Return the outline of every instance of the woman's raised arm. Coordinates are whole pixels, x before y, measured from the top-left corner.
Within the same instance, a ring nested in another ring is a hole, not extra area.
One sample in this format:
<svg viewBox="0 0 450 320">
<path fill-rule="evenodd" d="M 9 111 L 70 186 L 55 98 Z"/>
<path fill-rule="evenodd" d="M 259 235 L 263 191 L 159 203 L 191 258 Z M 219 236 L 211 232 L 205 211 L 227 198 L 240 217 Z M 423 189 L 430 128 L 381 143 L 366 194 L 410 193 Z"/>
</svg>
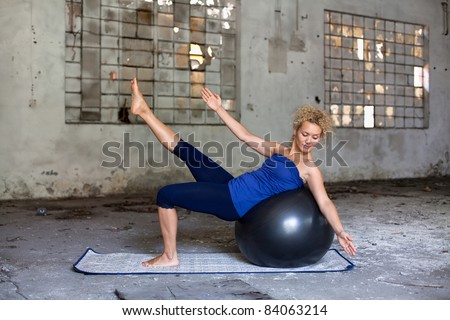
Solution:
<svg viewBox="0 0 450 320">
<path fill-rule="evenodd" d="M 239 122 L 233 117 L 223 108 L 220 96 L 211 92 L 208 88 L 202 88 L 202 98 L 211 110 L 215 111 L 225 124 L 235 136 L 256 151 L 261 154 L 268 157 L 275 153 L 281 153 L 285 146 L 277 142 L 267 141 L 251 133 Z"/>
</svg>

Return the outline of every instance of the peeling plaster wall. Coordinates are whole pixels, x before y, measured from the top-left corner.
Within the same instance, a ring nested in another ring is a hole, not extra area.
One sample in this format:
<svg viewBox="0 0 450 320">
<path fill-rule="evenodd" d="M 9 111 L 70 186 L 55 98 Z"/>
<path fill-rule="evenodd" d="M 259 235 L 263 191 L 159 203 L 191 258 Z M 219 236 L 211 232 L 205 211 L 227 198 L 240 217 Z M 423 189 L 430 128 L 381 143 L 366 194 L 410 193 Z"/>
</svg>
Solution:
<svg viewBox="0 0 450 320">
<path fill-rule="evenodd" d="M 425 130 L 368 129 L 337 129 L 330 144 L 337 145 L 341 139 L 349 142 L 338 152 L 347 165 L 342 167 L 335 161 L 322 167 L 325 181 L 411 177 L 450 174 L 449 160 L 450 140 L 449 84 L 450 36 L 442 36 L 442 11 L 439 0 L 361 1 L 339 0 L 299 1 L 299 36 L 303 37 L 300 51 L 269 47 L 270 40 L 277 39 L 288 43 L 296 25 L 295 0 L 280 0 L 279 27 L 275 11 L 276 1 L 241 0 L 241 24 L 239 86 L 242 123 L 257 135 L 270 134 L 272 139 L 287 141 L 291 137 L 290 121 L 295 108 L 305 102 L 315 104 L 316 95 L 323 102 L 323 10 L 327 9 L 425 24 L 430 27 L 430 128 Z M 130 166 L 101 167 L 102 162 L 114 160 L 101 152 L 106 143 L 113 141 L 123 144 L 124 133 L 128 133 L 131 141 L 140 142 L 148 153 L 148 143 L 156 140 L 143 125 L 66 125 L 64 103 L 65 1 L 1 0 L 0 5 L 0 61 L 1 65 L 0 106 L 0 199 L 93 196 L 125 192 L 146 192 L 163 184 L 191 180 L 188 170 L 180 168 L 168 155 L 170 166 L 159 168 L 148 166 L 139 168 L 137 147 L 130 148 Z M 217 141 L 227 147 L 235 139 L 225 128 L 218 126 L 174 126 L 185 137 L 195 130 L 197 142 Z M 230 170 L 236 174 L 247 171 L 250 161 L 257 165 L 262 163 L 245 154 L 241 155 L 235 146 Z M 156 143 L 152 155 L 144 154 L 144 160 L 160 161 L 162 149 Z M 274 61 L 268 54 L 280 53 L 280 49 L 286 60 Z M 326 153 L 317 151 L 318 158 L 326 160 Z M 125 155 L 123 148 L 116 151 Z"/>
</svg>

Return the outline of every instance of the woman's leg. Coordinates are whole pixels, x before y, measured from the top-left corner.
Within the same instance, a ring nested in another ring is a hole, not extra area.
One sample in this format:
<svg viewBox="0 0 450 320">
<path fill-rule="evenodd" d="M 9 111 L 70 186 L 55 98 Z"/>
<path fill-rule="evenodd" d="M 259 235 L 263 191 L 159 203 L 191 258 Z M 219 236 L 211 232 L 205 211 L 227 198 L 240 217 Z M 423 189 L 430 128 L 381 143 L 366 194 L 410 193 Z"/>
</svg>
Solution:
<svg viewBox="0 0 450 320">
<path fill-rule="evenodd" d="M 197 182 L 201 182 L 222 183 L 226 184 L 229 180 L 234 179 L 232 175 L 222 167 L 200 151 L 190 144 L 181 139 L 180 140 L 174 149 L 173 152 L 176 156 L 185 162 L 188 168 L 193 176 Z"/>
<path fill-rule="evenodd" d="M 145 100 L 138 86 L 136 78 L 131 81 L 132 102 L 131 105 L 131 113 L 138 115 L 144 120 L 160 142 L 170 151 L 172 152 L 186 163 L 189 169 L 197 181 L 216 182 L 225 183 L 234 177 L 215 162 L 188 143 L 181 140 L 177 134 L 173 130 L 158 119 L 151 110 Z"/>
<path fill-rule="evenodd" d="M 161 231 L 163 238 L 163 246 L 164 244 L 163 252 L 161 255 L 147 261 L 142 262 L 143 267 L 153 266 L 157 266 L 161 267 L 166 266 L 177 266 L 179 262 L 177 255 L 176 246 L 177 224 L 177 219 L 178 221 L 176 210 L 173 208 L 166 208 L 158 207 L 158 214 Z"/>
<path fill-rule="evenodd" d="M 181 183 L 168 185 L 160 189 L 157 196 L 156 203 L 159 207 L 166 208 L 182 207 L 188 210 L 210 214 L 214 215 L 222 220 L 229 221 L 237 221 L 240 217 L 233 203 L 230 191 L 227 184 L 220 183 L 198 182 L 188 182 L 186 183 Z"/>
<path fill-rule="evenodd" d="M 160 189 L 157 198 L 159 220 L 163 239 L 164 248 L 162 254 L 156 257 L 142 263 L 144 267 L 155 266 L 159 267 L 176 266 L 179 264 L 176 248 L 177 222 L 177 216 L 175 206 L 182 207 L 193 211 L 206 213 L 214 215 L 223 220 L 230 221 L 237 221 L 240 217 L 233 204 L 227 184 L 219 183 L 197 182 L 184 183 L 169 185 Z"/>
<path fill-rule="evenodd" d="M 131 91 L 132 95 L 131 110 L 132 113 L 141 117 L 146 123 L 153 132 L 162 145 L 172 152 L 175 147 L 180 139 L 176 133 L 169 127 L 167 126 L 158 119 L 151 110 L 145 100 L 138 86 L 136 78 L 131 81 Z"/>
</svg>

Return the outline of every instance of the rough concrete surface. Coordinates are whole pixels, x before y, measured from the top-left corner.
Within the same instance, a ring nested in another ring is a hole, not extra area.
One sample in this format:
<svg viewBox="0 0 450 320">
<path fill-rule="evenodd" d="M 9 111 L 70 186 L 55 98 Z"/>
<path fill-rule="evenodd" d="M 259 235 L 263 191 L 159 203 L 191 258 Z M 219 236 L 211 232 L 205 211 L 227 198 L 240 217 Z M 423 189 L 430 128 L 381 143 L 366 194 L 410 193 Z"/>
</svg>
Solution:
<svg viewBox="0 0 450 320">
<path fill-rule="evenodd" d="M 46 200 L 11 200 L 0 202 L 0 299 L 186 299 L 295 299 L 450 299 L 450 178 L 444 178 L 342 183 L 331 184 L 326 187 L 339 210 L 345 227 L 353 237 L 358 250 L 357 255 L 349 259 L 358 267 L 348 272 L 318 274 L 248 274 L 213 275 L 121 275 L 89 276 L 73 271 L 72 266 L 88 246 L 99 252 L 148 252 L 150 256 L 161 249 L 161 238 L 153 195 L 126 194 L 97 198 Z M 234 224 L 203 214 L 179 210 L 178 248 L 179 252 L 237 252 L 238 248 L 234 239 Z M 38 215 L 38 208 L 46 208 L 46 215 Z M 339 247 L 335 239 L 332 247 Z"/>
</svg>

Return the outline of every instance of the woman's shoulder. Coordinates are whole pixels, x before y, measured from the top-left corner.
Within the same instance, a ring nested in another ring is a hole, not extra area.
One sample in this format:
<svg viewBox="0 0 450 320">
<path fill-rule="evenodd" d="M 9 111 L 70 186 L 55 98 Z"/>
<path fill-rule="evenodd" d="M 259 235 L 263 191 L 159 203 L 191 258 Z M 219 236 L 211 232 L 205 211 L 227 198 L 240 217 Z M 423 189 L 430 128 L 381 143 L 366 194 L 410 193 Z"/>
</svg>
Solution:
<svg viewBox="0 0 450 320">
<path fill-rule="evenodd" d="M 303 167 L 303 174 L 306 179 L 307 183 L 308 182 L 312 179 L 322 179 L 322 174 L 320 168 L 316 162 L 312 161 L 305 161 Z"/>
</svg>

